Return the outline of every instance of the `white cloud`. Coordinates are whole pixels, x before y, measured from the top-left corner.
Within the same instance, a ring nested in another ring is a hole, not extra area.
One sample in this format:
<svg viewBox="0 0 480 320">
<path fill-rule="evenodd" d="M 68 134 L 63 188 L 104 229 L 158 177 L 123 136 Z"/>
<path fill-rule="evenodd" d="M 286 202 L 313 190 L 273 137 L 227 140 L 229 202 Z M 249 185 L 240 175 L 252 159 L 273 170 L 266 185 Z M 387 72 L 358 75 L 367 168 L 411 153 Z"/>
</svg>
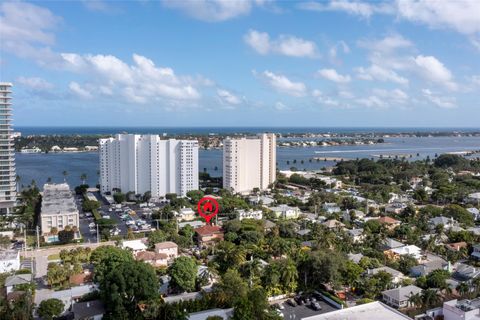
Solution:
<svg viewBox="0 0 480 320">
<path fill-rule="evenodd" d="M 52 52 L 48 46 L 55 44 L 55 36 L 53 31 L 62 20 L 60 17 L 56 16 L 49 10 L 33 4 L 22 2 L 4 2 L 0 4 L 0 26 L 1 50 L 9 52 L 23 58 L 31 58 L 42 64 L 53 64 L 59 56 Z"/>
<path fill-rule="evenodd" d="M 239 97 L 224 89 L 217 89 L 217 96 L 222 104 L 227 105 L 238 105 L 238 104 L 242 103 L 242 99 Z"/>
<path fill-rule="evenodd" d="M 90 99 L 93 97 L 91 93 L 86 89 L 76 82 L 70 82 L 69 87 L 69 88 L 73 93 L 81 98 L 86 99 Z"/>
<path fill-rule="evenodd" d="M 262 79 L 271 87 L 280 93 L 284 93 L 293 96 L 300 97 L 305 96 L 307 88 L 304 83 L 300 82 L 296 82 L 292 81 L 285 76 L 268 71 L 264 71 L 264 72 L 258 75 Z M 256 74 L 255 70 L 253 74 Z"/>
<path fill-rule="evenodd" d="M 361 105 L 371 108 L 382 108 L 387 107 L 387 103 L 378 97 L 374 95 L 371 95 L 370 97 L 357 99 L 356 102 Z"/>
<path fill-rule="evenodd" d="M 249 14 L 252 8 L 256 5 L 263 5 L 265 1 L 239 0 L 180 0 L 182 1 L 174 0 L 163 0 L 163 4 L 167 7 L 180 10 L 192 17 L 203 21 L 212 22 L 216 22 L 223 21 Z"/>
<path fill-rule="evenodd" d="M 342 0 L 333 0 L 326 4 L 318 2 L 308 2 L 300 4 L 299 8 L 306 10 L 317 11 L 343 11 L 353 15 L 357 15 L 366 18 L 370 18 L 373 14 L 378 13 L 390 13 L 394 10 L 391 5 L 385 2 L 382 2 L 377 4 L 358 1 Z"/>
<path fill-rule="evenodd" d="M 393 34 L 383 38 L 379 40 L 362 40 L 358 41 L 358 46 L 369 49 L 371 51 L 375 51 L 385 53 L 391 53 L 402 49 L 409 48 L 413 48 L 413 43 L 409 40 L 398 34 Z"/>
<path fill-rule="evenodd" d="M 342 75 L 338 73 L 335 69 L 322 69 L 318 71 L 318 75 L 319 75 L 328 80 L 338 83 L 347 83 L 351 81 L 351 77 L 348 75 Z"/>
<path fill-rule="evenodd" d="M 82 0 L 82 2 L 87 9 L 91 11 L 97 12 L 110 13 L 116 10 L 106 1 L 100 0 Z"/>
<path fill-rule="evenodd" d="M 338 51 L 340 50 L 343 54 L 347 54 L 350 53 L 350 49 L 348 45 L 343 41 L 339 41 L 336 45 L 330 47 L 329 52 L 329 57 L 332 62 L 336 63 L 337 61 Z"/>
<path fill-rule="evenodd" d="M 357 73 L 357 77 L 363 80 L 370 80 L 368 81 L 376 80 L 384 82 L 388 82 L 387 81 L 405 85 L 409 83 L 408 79 L 397 74 L 395 71 L 387 69 L 378 65 L 373 64 L 369 67 L 365 68 L 361 67 L 355 69 Z"/>
<path fill-rule="evenodd" d="M 404 19 L 425 24 L 432 28 L 450 28 L 455 30 L 460 33 L 468 35 L 472 35 L 480 32 L 480 1 L 442 1 L 420 0 L 396 0 L 398 16 Z"/>
<path fill-rule="evenodd" d="M 112 55 L 81 55 L 70 53 L 68 54 L 62 54 L 64 61 L 64 67 L 68 70 L 91 76 L 91 81 L 96 83 L 100 82 L 102 86 L 108 85 L 109 91 L 106 95 L 111 95 L 111 91 L 117 91 L 129 99 L 129 101 L 136 103 L 144 103 L 157 101 L 159 99 L 184 100 L 196 100 L 201 97 L 200 92 L 194 86 L 194 82 L 191 77 L 178 77 L 171 68 L 163 68 L 155 66 L 153 61 L 143 56 L 135 54 L 133 56 L 134 63 L 130 65 Z M 98 92 L 105 93 L 105 88 Z"/>
<path fill-rule="evenodd" d="M 259 54 L 265 55 L 271 53 L 279 54 L 294 57 L 308 57 L 312 58 L 317 56 L 317 49 L 314 42 L 306 40 L 290 35 L 281 35 L 275 40 L 271 40 L 269 34 L 264 32 L 260 32 L 256 30 L 250 30 L 244 37 L 244 41 Z"/>
<path fill-rule="evenodd" d="M 424 78 L 435 83 L 440 84 L 451 90 L 456 90 L 459 86 L 453 81 L 453 77 L 450 71 L 439 60 L 432 56 L 427 56 L 419 55 L 414 58 L 414 62 L 417 67 L 418 73 Z"/>
<path fill-rule="evenodd" d="M 312 91 L 312 97 L 314 97 L 315 101 L 320 104 L 333 107 L 337 107 L 341 105 L 340 101 L 337 100 L 327 96 L 323 94 L 320 90 L 316 89 Z"/>
<path fill-rule="evenodd" d="M 275 109 L 281 111 L 290 110 L 290 108 L 283 103 L 279 101 L 278 100 L 275 104 Z"/>
<path fill-rule="evenodd" d="M 383 89 L 373 89 L 372 92 L 374 95 L 382 99 L 384 103 L 388 104 L 389 105 L 401 105 L 405 104 L 409 101 L 409 97 L 407 93 L 406 93 L 400 89 L 387 90 Z"/>
<path fill-rule="evenodd" d="M 436 106 L 445 109 L 449 109 L 456 108 L 457 106 L 455 97 L 450 97 L 440 96 L 432 92 L 432 91 L 428 89 L 424 89 L 423 88 L 422 93 L 425 98 Z"/>
<path fill-rule="evenodd" d="M 16 79 L 16 82 L 30 89 L 37 91 L 49 90 L 53 88 L 55 86 L 54 85 L 47 81 L 41 78 L 37 77 L 20 77 Z"/>
</svg>

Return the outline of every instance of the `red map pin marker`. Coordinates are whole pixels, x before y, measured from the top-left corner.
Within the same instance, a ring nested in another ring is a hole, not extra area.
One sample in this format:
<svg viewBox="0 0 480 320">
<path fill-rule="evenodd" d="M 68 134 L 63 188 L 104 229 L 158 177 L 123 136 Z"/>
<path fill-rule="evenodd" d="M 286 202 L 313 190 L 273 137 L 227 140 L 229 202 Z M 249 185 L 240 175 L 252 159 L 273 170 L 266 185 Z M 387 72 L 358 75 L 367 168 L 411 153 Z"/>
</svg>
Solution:
<svg viewBox="0 0 480 320">
<path fill-rule="evenodd" d="M 209 223 L 212 218 L 218 214 L 219 206 L 218 202 L 214 198 L 210 197 L 204 197 L 198 202 L 197 207 L 197 209 L 200 216 L 204 218 L 207 223 Z"/>
</svg>

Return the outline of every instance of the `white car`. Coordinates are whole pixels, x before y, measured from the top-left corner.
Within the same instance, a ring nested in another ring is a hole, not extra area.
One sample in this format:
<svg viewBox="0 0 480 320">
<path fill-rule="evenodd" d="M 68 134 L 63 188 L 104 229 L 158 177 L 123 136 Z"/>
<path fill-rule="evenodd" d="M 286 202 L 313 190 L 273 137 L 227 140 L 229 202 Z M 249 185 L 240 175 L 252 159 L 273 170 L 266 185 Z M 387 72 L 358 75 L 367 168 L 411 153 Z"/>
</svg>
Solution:
<svg viewBox="0 0 480 320">
<path fill-rule="evenodd" d="M 103 214 L 102 219 L 111 219 L 110 215 L 104 215 Z"/>
<path fill-rule="evenodd" d="M 131 225 L 135 225 L 135 221 L 131 220 L 127 220 L 126 223 L 127 226 Z"/>
<path fill-rule="evenodd" d="M 96 224 L 92 222 L 92 223 L 89 224 L 89 228 L 95 228 Z"/>
</svg>

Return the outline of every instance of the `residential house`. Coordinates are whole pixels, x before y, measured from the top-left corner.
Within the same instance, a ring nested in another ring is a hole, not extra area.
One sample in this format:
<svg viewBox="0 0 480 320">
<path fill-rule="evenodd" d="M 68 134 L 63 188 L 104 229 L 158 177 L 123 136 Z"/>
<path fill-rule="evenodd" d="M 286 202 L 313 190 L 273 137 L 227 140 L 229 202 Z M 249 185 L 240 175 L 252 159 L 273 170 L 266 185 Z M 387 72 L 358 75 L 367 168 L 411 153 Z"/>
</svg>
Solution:
<svg viewBox="0 0 480 320">
<path fill-rule="evenodd" d="M 470 203 L 477 204 L 475 205 L 480 206 L 480 192 L 475 192 L 477 193 L 472 193 L 467 196 L 466 201 Z"/>
<path fill-rule="evenodd" d="M 169 259 L 168 255 L 164 253 L 160 253 L 149 251 L 140 251 L 135 254 L 135 259 L 138 261 L 142 261 L 147 263 L 155 267 L 159 267 L 166 266 L 168 265 Z"/>
<path fill-rule="evenodd" d="M 407 205 L 404 203 L 399 202 L 395 202 L 385 206 L 385 213 L 390 214 L 398 214 L 402 213 L 405 208 L 407 208 Z"/>
<path fill-rule="evenodd" d="M 187 319 L 190 320 L 204 320 L 209 318 L 222 319 L 224 320 L 229 319 L 233 316 L 233 308 L 227 309 L 220 309 L 216 308 L 218 309 L 211 309 L 197 312 L 189 314 Z"/>
<path fill-rule="evenodd" d="M 341 212 L 341 210 L 339 206 L 335 203 L 324 203 L 322 207 L 322 208 L 327 214 L 331 214 L 339 212 Z"/>
<path fill-rule="evenodd" d="M 467 243 L 463 241 L 462 242 L 450 243 L 446 244 L 445 246 L 448 250 L 455 251 L 459 251 L 463 248 L 467 249 Z"/>
<path fill-rule="evenodd" d="M 144 251 L 148 248 L 147 247 L 145 243 L 145 240 L 141 239 L 137 239 L 135 240 L 127 240 L 122 242 L 121 244 L 121 248 L 124 249 L 128 249 L 132 250 L 133 254 L 135 255 L 139 252 Z"/>
<path fill-rule="evenodd" d="M 392 230 L 401 224 L 401 222 L 395 219 L 388 216 L 383 216 L 385 217 L 380 217 L 378 220 L 379 223 L 386 226 L 387 229 Z"/>
<path fill-rule="evenodd" d="M 95 300 L 91 301 L 74 303 L 72 309 L 74 316 L 74 320 L 101 320 L 105 312 L 105 308 L 103 304 L 100 300 Z"/>
<path fill-rule="evenodd" d="M 220 226 L 210 225 L 205 225 L 205 226 L 194 229 L 196 234 L 196 238 L 197 242 L 200 247 L 204 247 L 212 245 L 216 242 L 219 241 L 223 240 L 224 236 L 224 232 Z"/>
<path fill-rule="evenodd" d="M 294 219 L 298 218 L 300 213 L 300 209 L 297 207 L 291 207 L 287 205 L 283 204 L 278 206 L 269 208 L 274 214 L 277 218 L 288 219 Z"/>
<path fill-rule="evenodd" d="M 178 224 L 179 229 L 183 229 L 185 226 L 189 225 L 194 229 L 205 225 L 207 224 L 203 221 L 195 220 L 194 221 L 190 221 L 180 222 Z"/>
<path fill-rule="evenodd" d="M 264 231 L 267 232 L 269 231 L 277 225 L 273 222 L 269 220 L 265 220 L 264 223 Z"/>
<path fill-rule="evenodd" d="M 363 220 L 365 216 L 365 214 L 363 211 L 359 210 L 346 210 L 343 212 L 342 219 L 343 221 L 347 221 L 350 222 L 353 215 L 354 219 Z"/>
<path fill-rule="evenodd" d="M 260 205 L 267 206 L 267 207 L 273 204 L 275 201 L 274 199 L 268 196 L 262 196 L 258 195 L 256 196 L 252 196 L 248 198 L 250 204 L 255 206 Z"/>
<path fill-rule="evenodd" d="M 452 218 L 448 218 L 443 216 L 438 216 L 440 217 L 435 217 L 430 219 L 429 222 L 430 228 L 433 230 L 440 225 L 442 225 L 444 229 L 444 230 L 448 230 L 454 227 L 458 227 L 459 225 L 457 221 Z"/>
<path fill-rule="evenodd" d="M 311 231 L 310 229 L 299 229 L 301 230 L 297 230 L 296 233 L 297 235 L 302 236 L 308 235 Z"/>
<path fill-rule="evenodd" d="M 474 244 L 472 248 L 473 250 L 471 254 L 472 257 L 477 260 L 480 260 L 480 244 Z"/>
<path fill-rule="evenodd" d="M 17 275 L 13 275 L 6 278 L 5 281 L 4 285 L 6 288 L 6 293 L 8 294 L 14 291 L 15 287 L 19 285 L 21 285 L 28 284 L 32 282 L 32 274 L 19 274 Z"/>
<path fill-rule="evenodd" d="M 357 243 L 363 241 L 365 238 L 365 234 L 363 233 L 364 229 L 360 228 L 356 229 L 351 229 L 347 230 L 347 233 L 352 237 L 353 241 L 353 242 Z"/>
<path fill-rule="evenodd" d="M 391 238 L 386 238 L 381 244 L 380 249 L 385 250 L 389 250 L 402 247 L 405 246 L 404 244 L 398 241 Z"/>
<path fill-rule="evenodd" d="M 475 320 L 479 318 L 480 312 L 480 297 L 472 300 L 456 300 L 458 299 L 443 302 L 443 306 L 438 308 L 432 309 L 425 312 L 431 319 L 456 320 Z"/>
<path fill-rule="evenodd" d="M 253 210 L 251 209 L 247 211 L 248 210 L 236 210 L 237 216 L 240 221 L 244 219 L 249 219 L 260 220 L 263 218 L 263 214 L 262 210 Z"/>
<path fill-rule="evenodd" d="M 469 211 L 472 215 L 474 219 L 475 220 L 479 220 L 480 218 L 480 210 L 476 208 L 468 208 L 467 211 Z"/>
<path fill-rule="evenodd" d="M 179 213 L 175 213 L 177 220 L 182 221 L 191 221 L 195 219 L 196 217 L 196 215 L 192 208 L 188 208 L 190 207 L 186 208 L 182 208 L 177 212 Z"/>
<path fill-rule="evenodd" d="M 167 256 L 170 261 L 178 257 L 178 245 L 175 243 L 170 241 L 166 241 L 164 242 L 156 243 L 155 246 L 155 253 L 168 255 Z"/>
<path fill-rule="evenodd" d="M 13 250 L 0 250 L 0 273 L 5 273 L 7 272 L 16 271 L 20 269 L 20 255 L 19 251 Z"/>
<path fill-rule="evenodd" d="M 418 247 L 414 245 L 408 245 L 401 247 L 392 249 L 385 252 L 384 252 L 389 258 L 394 259 L 398 258 L 398 257 L 406 255 L 410 255 L 414 257 L 415 259 L 420 260 L 422 256 L 421 249 Z"/>
<path fill-rule="evenodd" d="M 480 277 L 480 268 L 475 267 L 464 263 L 459 263 L 455 266 L 455 270 L 452 274 L 452 278 L 459 281 L 464 282 L 470 282 L 475 279 L 479 277 Z"/>
<path fill-rule="evenodd" d="M 389 290 L 383 291 L 382 294 L 382 299 L 386 304 L 396 308 L 402 308 L 408 306 L 408 301 L 411 296 L 416 294 L 420 294 L 423 290 L 415 285 L 408 285 L 410 286 L 401 287 Z"/>
<path fill-rule="evenodd" d="M 442 270 L 451 271 L 451 266 L 449 262 L 438 256 L 427 254 L 425 259 L 422 260 L 419 264 L 415 266 L 410 269 L 410 275 L 414 277 L 426 276 L 435 270 Z"/>
<path fill-rule="evenodd" d="M 401 283 L 403 279 L 407 278 L 403 273 L 387 266 L 371 269 L 368 269 L 366 273 L 368 277 L 369 276 L 372 276 L 377 274 L 380 272 L 385 272 L 391 275 L 392 276 L 392 280 L 391 281 L 393 284 L 397 285 Z"/>
<path fill-rule="evenodd" d="M 345 227 L 345 225 L 337 220 L 333 219 L 326 221 L 323 223 L 321 224 L 330 229 L 343 228 Z"/>
<path fill-rule="evenodd" d="M 375 302 L 367 303 L 351 307 L 318 314 L 312 316 L 304 317 L 298 320 L 388 320 L 413 320 L 410 317 L 376 300 Z"/>
</svg>

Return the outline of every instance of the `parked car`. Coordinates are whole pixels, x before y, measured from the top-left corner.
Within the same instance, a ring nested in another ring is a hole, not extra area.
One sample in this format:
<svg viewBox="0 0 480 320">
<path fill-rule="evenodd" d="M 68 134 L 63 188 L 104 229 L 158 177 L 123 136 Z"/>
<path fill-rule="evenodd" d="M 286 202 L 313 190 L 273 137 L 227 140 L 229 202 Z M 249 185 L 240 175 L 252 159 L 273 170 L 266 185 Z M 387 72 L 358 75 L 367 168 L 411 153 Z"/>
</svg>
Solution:
<svg viewBox="0 0 480 320">
<path fill-rule="evenodd" d="M 310 304 L 310 306 L 313 310 L 317 311 L 322 310 L 322 309 L 321 305 L 317 302 L 316 301 L 312 301 Z"/>
<path fill-rule="evenodd" d="M 299 295 L 298 295 L 294 297 L 294 302 L 295 302 L 299 305 L 303 305 L 303 300 L 301 296 Z"/>
<path fill-rule="evenodd" d="M 286 302 L 289 306 L 296 307 L 297 305 L 297 303 L 292 299 L 287 300 Z"/>
</svg>

